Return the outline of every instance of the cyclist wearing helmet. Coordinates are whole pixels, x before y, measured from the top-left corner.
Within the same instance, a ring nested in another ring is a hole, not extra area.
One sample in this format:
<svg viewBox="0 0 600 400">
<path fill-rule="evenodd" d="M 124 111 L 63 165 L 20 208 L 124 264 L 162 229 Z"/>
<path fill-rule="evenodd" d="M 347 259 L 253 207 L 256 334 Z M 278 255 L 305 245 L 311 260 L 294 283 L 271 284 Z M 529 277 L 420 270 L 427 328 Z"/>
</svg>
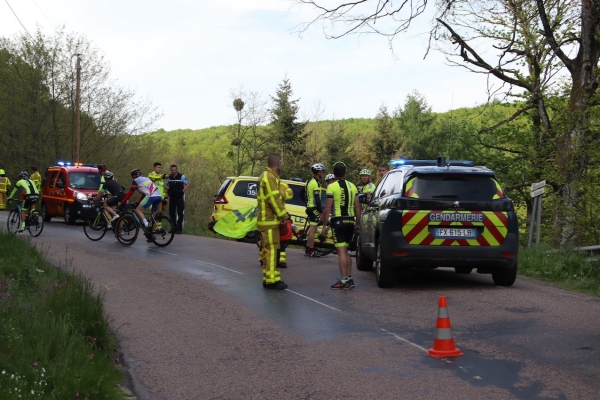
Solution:
<svg viewBox="0 0 600 400">
<path fill-rule="evenodd" d="M 96 196 L 89 201 L 98 201 L 102 196 L 106 192 L 112 196 L 103 204 L 103 209 L 114 218 L 118 218 L 120 216 L 114 211 L 113 207 L 124 200 L 125 194 L 120 183 L 114 178 L 114 174 L 106 169 L 102 176 L 104 179 L 104 184 L 100 187 Z"/>
<path fill-rule="evenodd" d="M 158 206 L 162 201 L 162 196 L 159 190 L 149 178 L 142 176 L 142 173 L 140 169 L 135 169 L 131 171 L 131 176 L 133 179 L 132 185 L 128 192 L 122 200 L 122 203 L 126 203 L 136 190 L 142 194 L 137 204 L 135 211 L 138 216 L 143 223 L 144 227 L 148 227 L 148 222 L 142 211 L 152 205 L 151 212 L 154 214 L 158 211 Z"/>
<path fill-rule="evenodd" d="M 25 201 L 22 209 L 21 216 L 21 227 L 17 231 L 17 233 L 21 233 L 25 231 L 25 220 L 27 212 L 34 206 L 39 199 L 39 192 L 34 182 L 29 178 L 29 174 L 25 171 L 21 171 L 19 178 L 14 187 L 8 199 L 11 200 L 18 190 L 21 189 L 20 199 Z"/>
<path fill-rule="evenodd" d="M 361 170 L 359 174 L 360 176 L 360 180 L 361 186 L 358 187 L 359 193 L 363 193 L 367 195 L 367 200 L 370 202 L 376 187 L 370 180 L 371 176 L 371 171 L 365 168 Z"/>
<path fill-rule="evenodd" d="M 319 182 L 325 175 L 325 166 L 319 162 L 311 166 L 311 170 L 313 174 L 313 178 L 309 179 L 306 183 L 306 193 L 307 203 L 306 212 L 309 223 L 309 228 L 307 236 L 307 247 L 305 252 L 305 256 L 312 257 L 319 257 L 323 254 L 314 249 L 314 242 L 321 214 L 323 211 L 321 200 L 321 186 Z"/>
<path fill-rule="evenodd" d="M 334 174 L 329 174 L 325 176 L 325 180 L 327 184 L 328 185 L 329 185 L 335 181 L 336 179 Z"/>
<path fill-rule="evenodd" d="M 104 182 L 105 184 L 105 179 L 103 175 L 104 173 L 104 172 L 108 171 L 107 166 L 104 164 L 97 164 L 96 167 L 98 170 L 101 176 L 99 191 L 100 192 L 103 188 Z"/>
</svg>

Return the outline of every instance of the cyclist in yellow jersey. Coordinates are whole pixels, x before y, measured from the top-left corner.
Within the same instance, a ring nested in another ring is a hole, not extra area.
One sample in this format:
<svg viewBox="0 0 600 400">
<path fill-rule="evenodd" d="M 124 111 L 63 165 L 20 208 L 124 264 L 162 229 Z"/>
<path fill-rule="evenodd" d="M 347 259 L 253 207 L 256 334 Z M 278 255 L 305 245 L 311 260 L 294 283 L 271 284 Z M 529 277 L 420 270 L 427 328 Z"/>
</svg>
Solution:
<svg viewBox="0 0 600 400">
<path fill-rule="evenodd" d="M 9 197 L 10 201 L 19 189 L 22 189 L 21 198 L 24 202 L 21 213 L 21 222 L 22 226 L 17 230 L 17 233 L 21 233 L 25 231 L 26 222 L 26 215 L 28 211 L 32 209 L 35 204 L 39 199 L 39 192 L 36 187 L 33 181 L 29 178 L 29 174 L 25 171 L 21 171 L 19 178 L 14 187 Z"/>
<path fill-rule="evenodd" d="M 147 175 L 147 176 L 154 184 L 159 190 L 162 196 L 163 200 L 159 205 L 157 215 L 161 215 L 164 207 L 167 202 L 167 197 L 165 187 L 164 188 L 165 181 L 168 177 L 168 174 L 162 174 L 162 164 L 159 162 L 155 162 L 153 166 L 154 170 Z"/>
<path fill-rule="evenodd" d="M 348 246 L 352 239 L 354 232 L 358 231 L 361 211 L 361 204 L 358 199 L 358 190 L 354 184 L 344 179 L 346 172 L 346 164 L 339 162 L 334 165 L 333 172 L 337 180 L 327 187 L 327 198 L 323 213 L 321 216 L 321 221 L 326 222 L 331 212 L 332 213 L 331 224 L 335 246 L 338 254 L 338 260 L 341 277 L 338 281 L 330 286 L 331 289 L 351 289 L 355 287 L 351 274 L 352 260 L 348 252 Z"/>
<path fill-rule="evenodd" d="M 279 266 L 279 268 L 287 268 L 287 258 L 286 249 L 290 240 L 280 240 Z M 293 197 L 293 192 L 291 188 L 284 182 L 280 181 L 280 190 L 282 199 L 285 207 L 285 202 L 291 200 Z M 286 223 L 290 226 L 287 227 L 291 229 L 291 221 L 287 219 Z M 280 228 L 281 231 L 281 225 Z"/>
<path fill-rule="evenodd" d="M 376 187 L 370 180 L 371 178 L 371 171 L 365 168 L 361 170 L 359 174 L 361 186 L 358 189 L 359 193 L 363 193 L 367 195 L 367 200 L 370 202 Z"/>
<path fill-rule="evenodd" d="M 314 177 L 308 180 L 305 187 L 307 203 L 306 212 L 309 223 L 309 229 L 307 235 L 307 247 L 305 252 L 305 256 L 312 257 L 320 257 L 322 254 L 314 249 L 314 245 L 315 237 L 319 223 L 321 214 L 323 211 L 321 200 L 321 186 L 319 182 L 325 175 L 325 165 L 319 163 L 312 165 L 311 170 Z"/>
</svg>

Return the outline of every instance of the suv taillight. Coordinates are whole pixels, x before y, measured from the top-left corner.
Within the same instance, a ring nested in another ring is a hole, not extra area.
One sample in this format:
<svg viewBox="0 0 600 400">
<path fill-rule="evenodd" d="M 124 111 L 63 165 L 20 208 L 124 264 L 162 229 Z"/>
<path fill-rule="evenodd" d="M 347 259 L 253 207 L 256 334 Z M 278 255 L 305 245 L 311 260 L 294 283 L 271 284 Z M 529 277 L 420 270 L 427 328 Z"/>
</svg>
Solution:
<svg viewBox="0 0 600 400">
<path fill-rule="evenodd" d="M 228 202 L 225 196 L 215 196 L 214 200 L 214 204 L 227 204 Z"/>
</svg>

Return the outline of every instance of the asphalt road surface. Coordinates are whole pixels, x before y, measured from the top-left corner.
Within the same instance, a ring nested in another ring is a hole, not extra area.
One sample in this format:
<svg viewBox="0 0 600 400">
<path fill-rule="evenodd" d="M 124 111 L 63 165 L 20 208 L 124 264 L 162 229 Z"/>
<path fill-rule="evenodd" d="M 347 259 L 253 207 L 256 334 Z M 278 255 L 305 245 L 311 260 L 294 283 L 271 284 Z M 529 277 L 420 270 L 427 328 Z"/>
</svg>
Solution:
<svg viewBox="0 0 600 400">
<path fill-rule="evenodd" d="M 85 274 L 105 296 L 106 312 L 121 344 L 134 391 L 139 399 L 544 399 L 600 399 L 600 300 L 520 277 L 512 288 L 494 287 L 490 275 L 460 275 L 444 270 L 427 271 L 400 279 L 393 289 L 378 289 L 372 272 L 353 271 L 356 289 L 344 291 L 329 290 L 329 285 L 339 277 L 335 254 L 317 260 L 303 257 L 301 250 L 288 250 L 288 268 L 282 271 L 283 280 L 290 285 L 285 292 L 263 290 L 256 246 L 222 239 L 177 235 L 169 247 L 160 249 L 140 238 L 131 248 L 121 247 L 110 234 L 97 243 L 86 239 L 81 225 L 67 226 L 57 219 L 47 223 L 41 236 L 32 240 L 53 262 Z M 445 359 L 433 359 L 425 351 L 433 345 L 439 297 L 446 295 L 454 340 L 465 356 Z M 0 223 L 5 227 L 7 212 L 0 212 Z"/>
</svg>

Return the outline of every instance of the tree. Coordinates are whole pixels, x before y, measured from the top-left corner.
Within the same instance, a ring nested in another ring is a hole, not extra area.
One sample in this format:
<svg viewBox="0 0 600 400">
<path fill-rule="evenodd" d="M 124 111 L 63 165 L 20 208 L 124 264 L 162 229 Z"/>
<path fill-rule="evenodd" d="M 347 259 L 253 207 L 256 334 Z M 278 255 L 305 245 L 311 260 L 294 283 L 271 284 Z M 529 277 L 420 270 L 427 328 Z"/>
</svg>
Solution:
<svg viewBox="0 0 600 400">
<path fill-rule="evenodd" d="M 400 147 L 403 152 L 402 156 L 414 159 L 430 159 L 440 154 L 445 144 L 439 138 L 435 138 L 430 130 L 431 125 L 434 121 L 434 117 L 431 111 L 431 107 L 427 103 L 425 98 L 416 91 L 406 97 L 405 105 L 396 109 L 394 116 L 396 123 Z"/>
<path fill-rule="evenodd" d="M 545 166 L 538 161 L 552 159 L 560 163 L 558 177 L 562 182 L 558 188 L 567 207 L 564 218 L 557 219 L 555 228 L 561 232 L 563 243 L 578 240 L 572 216 L 582 213 L 578 208 L 578 195 L 585 170 L 598 162 L 588 150 L 597 147 L 598 136 L 590 126 L 590 114 L 594 106 L 598 104 L 598 62 L 600 58 L 600 1 L 518 0 L 448 0 L 405 2 L 370 0 L 327 2 L 308 0 L 297 0 L 298 3 L 310 5 L 318 10 L 317 17 L 300 27 L 301 32 L 319 20 L 324 23 L 327 38 L 337 38 L 351 34 L 374 33 L 387 37 L 390 43 L 429 7 L 435 7 L 436 18 L 432 27 L 430 43 L 436 43 L 445 53 L 451 64 L 461 66 L 477 73 L 484 73 L 499 80 L 500 86 L 491 85 L 493 94 L 503 93 L 506 97 L 519 96 L 525 100 L 522 107 L 504 121 L 480 130 L 482 146 L 487 144 L 484 137 L 504 125 L 521 117 L 531 117 L 534 136 L 533 148 L 516 149 L 512 146 L 495 149 L 513 154 L 517 158 L 529 158 L 531 164 L 538 162 L 539 167 L 531 170 L 536 176 L 542 174 Z M 547 106 L 548 97 L 558 94 L 556 86 L 566 82 L 568 97 L 566 112 L 559 111 L 560 117 L 552 121 Z M 561 80 L 561 74 L 565 71 L 569 81 Z"/>
<path fill-rule="evenodd" d="M 291 176 L 302 176 L 310 166 L 305 156 L 306 152 L 306 139 L 305 130 L 307 123 L 298 121 L 299 106 L 298 105 L 299 99 L 292 99 L 293 93 L 289 79 L 285 78 L 276 91 L 276 95 L 271 97 L 274 106 L 270 109 L 271 117 L 271 122 L 272 136 L 284 163 L 284 168 Z"/>
<path fill-rule="evenodd" d="M 258 92 L 247 92 L 240 88 L 236 91 L 232 91 L 233 102 L 233 106 L 236 111 L 236 123 L 232 128 L 231 132 L 232 138 L 231 145 L 234 146 L 234 150 L 229 152 L 229 156 L 234 162 L 234 174 L 239 176 L 250 166 L 250 174 L 254 175 L 257 164 L 264 162 L 265 155 L 270 140 L 269 133 L 263 126 L 268 120 L 268 112 L 266 108 L 266 103 Z"/>
<path fill-rule="evenodd" d="M 25 34 L 17 35 L 13 39 L 0 38 L 0 51 L 7 56 L 3 66 L 4 72 L 20 78 L 12 82 L 13 89 L 0 85 L 0 90 L 10 90 L 21 95 L 16 97 L 21 102 L 19 121 L 2 123 L 11 125 L 0 131 L 0 141 L 10 140 L 10 136 L 18 134 L 20 145 L 7 147 L 16 152 L 9 160 L 19 163 L 46 165 L 54 163 L 60 159 L 70 159 L 73 155 L 73 137 L 75 117 L 75 65 L 74 54 L 82 54 L 83 64 L 81 82 L 81 159 L 91 162 L 103 161 L 114 165 L 126 163 L 134 149 L 132 136 L 149 130 L 160 115 L 148 99 L 138 99 L 134 92 L 119 87 L 110 76 L 110 67 L 98 50 L 84 36 L 65 33 L 64 28 L 59 28 L 51 37 L 38 30 L 33 37 Z M 15 109 L 16 103 L 7 100 L 7 96 L 0 94 L 0 109 Z"/>
<path fill-rule="evenodd" d="M 374 155 L 374 165 L 379 165 L 382 163 L 388 163 L 395 154 L 398 148 L 398 135 L 394 128 L 394 120 L 389 114 L 387 107 L 385 105 L 381 105 L 375 118 L 376 122 L 376 131 L 371 146 L 371 151 Z"/>
</svg>

